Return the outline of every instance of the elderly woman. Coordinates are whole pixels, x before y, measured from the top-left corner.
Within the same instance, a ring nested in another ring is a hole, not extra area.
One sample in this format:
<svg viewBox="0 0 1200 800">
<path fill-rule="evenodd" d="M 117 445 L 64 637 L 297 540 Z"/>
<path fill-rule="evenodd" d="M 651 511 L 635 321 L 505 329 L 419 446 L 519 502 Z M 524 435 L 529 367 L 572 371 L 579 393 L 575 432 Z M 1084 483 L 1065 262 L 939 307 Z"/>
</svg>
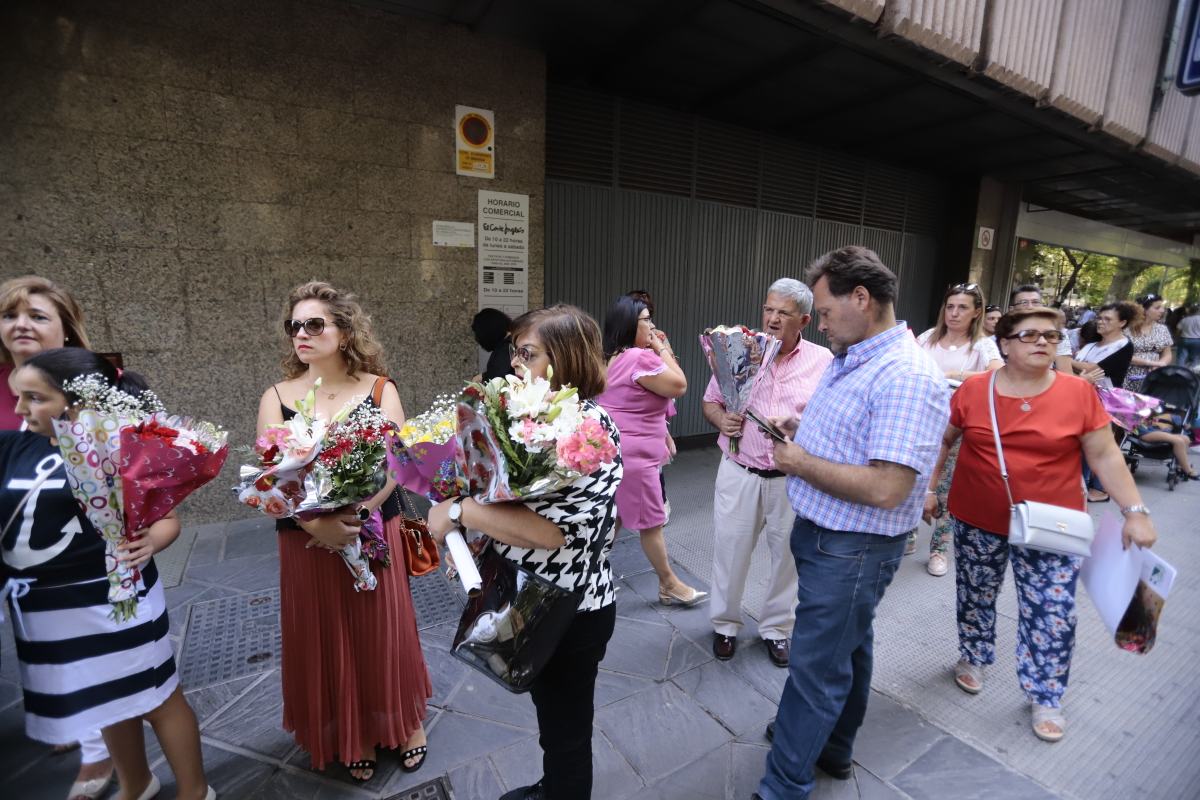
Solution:
<svg viewBox="0 0 1200 800">
<path fill-rule="evenodd" d="M 998 463 L 989 408 L 990 374 L 968 378 L 952 398 L 950 422 L 945 433 L 936 471 L 940 472 L 951 448 L 961 439 L 959 466 L 948 497 L 954 529 L 960 659 L 954 669 L 955 684 L 971 695 L 982 689 L 983 668 L 995 660 L 996 603 L 1007 563 L 1011 558 L 1018 605 L 1016 662 L 1019 682 L 1031 705 L 1033 731 L 1038 738 L 1053 743 L 1066 733 L 1061 703 L 1067 684 L 1076 623 L 1075 590 L 1082 558 L 1008 545 L 1010 510 Z M 1079 474 L 1083 456 L 1122 509 L 1124 543 L 1150 547 L 1156 541 L 1156 532 L 1109 428 L 1109 418 L 1092 386 L 1086 381 L 1051 369 L 1063 323 L 1061 312 L 1046 307 L 1028 306 L 1011 309 L 997 324 L 997 338 L 1006 363 L 995 375 L 996 413 L 1014 502 L 1035 501 L 1082 510 L 1086 507 Z M 936 498 L 929 497 L 924 508 L 928 517 L 936 508 Z"/>
<path fill-rule="evenodd" d="M 1144 312 L 1144 318 L 1129 326 L 1127 333 L 1133 345 L 1133 357 L 1124 382 L 1124 388 L 1134 391 L 1140 391 L 1145 376 L 1154 369 L 1171 364 L 1173 359 L 1173 339 L 1169 330 L 1162 322 L 1166 312 L 1165 302 L 1160 295 L 1150 294 L 1139 300 Z"/>
<path fill-rule="evenodd" d="M 584 800 L 592 795 L 592 730 L 596 676 L 615 625 L 615 589 L 608 559 L 616 528 L 615 495 L 623 473 L 620 457 L 591 474 L 578 479 L 560 492 L 529 501 L 483 505 L 470 498 L 458 498 L 435 505 L 429 513 L 429 529 L 441 543 L 447 533 L 458 525 L 488 534 L 499 554 L 567 590 L 583 593 L 574 620 L 547 663 L 532 683 L 531 694 L 537 713 L 543 759 L 543 777 L 536 785 L 511 790 L 502 800 L 532 800 L 545 797 Z M 523 366 L 535 377 L 548 378 L 555 389 L 567 384 L 577 389 L 586 409 L 598 409 L 605 428 L 618 447 L 621 439 L 613 422 L 594 400 L 605 388 L 605 368 L 599 327 L 592 318 L 573 306 L 560 305 L 528 312 L 513 321 L 514 369 Z"/>
<path fill-rule="evenodd" d="M 985 299 L 978 284 L 957 284 L 947 289 L 936 326 L 918 336 L 918 342 L 941 368 L 951 386 L 956 387 L 967 377 L 1000 368 L 1003 364 L 994 339 L 983 334 Z M 930 556 L 925 569 L 931 576 L 940 577 L 948 572 L 947 550 L 951 532 L 949 520 L 942 514 L 931 535 Z M 943 473 L 932 477 L 928 492 L 938 497 L 940 505 L 944 507 L 958 453 L 957 447 L 951 449 Z M 910 534 L 909 547 L 915 550 L 916 531 Z"/>
</svg>

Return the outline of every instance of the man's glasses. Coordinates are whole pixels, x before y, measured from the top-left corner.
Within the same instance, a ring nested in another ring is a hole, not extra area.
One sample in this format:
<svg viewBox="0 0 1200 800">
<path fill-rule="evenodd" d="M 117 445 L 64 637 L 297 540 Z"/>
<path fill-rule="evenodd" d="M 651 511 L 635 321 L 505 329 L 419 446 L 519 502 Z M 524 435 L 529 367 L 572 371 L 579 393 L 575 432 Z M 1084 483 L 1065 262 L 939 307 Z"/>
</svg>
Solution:
<svg viewBox="0 0 1200 800">
<path fill-rule="evenodd" d="M 1048 344 L 1058 344 L 1063 340 L 1064 336 L 1062 332 L 1058 330 L 1050 330 L 1046 331 L 1030 329 L 1025 329 L 1005 338 L 1012 339 L 1017 339 L 1023 343 L 1032 344 L 1036 343 L 1039 339 L 1044 338 Z"/>
<path fill-rule="evenodd" d="M 302 328 L 309 336 L 318 336 L 322 334 L 325 328 L 325 320 L 322 318 L 310 318 L 305 320 L 288 319 L 283 322 L 285 333 L 291 338 L 295 338 Z"/>
<path fill-rule="evenodd" d="M 1026 307 L 1041 306 L 1042 302 L 1040 298 L 1034 299 L 1028 299 L 1028 298 L 1012 302 L 1011 307 Z"/>
<path fill-rule="evenodd" d="M 519 347 L 515 347 L 510 341 L 509 348 L 510 360 L 514 359 L 523 364 L 527 364 L 538 357 L 539 352 L 527 345 Z"/>
</svg>

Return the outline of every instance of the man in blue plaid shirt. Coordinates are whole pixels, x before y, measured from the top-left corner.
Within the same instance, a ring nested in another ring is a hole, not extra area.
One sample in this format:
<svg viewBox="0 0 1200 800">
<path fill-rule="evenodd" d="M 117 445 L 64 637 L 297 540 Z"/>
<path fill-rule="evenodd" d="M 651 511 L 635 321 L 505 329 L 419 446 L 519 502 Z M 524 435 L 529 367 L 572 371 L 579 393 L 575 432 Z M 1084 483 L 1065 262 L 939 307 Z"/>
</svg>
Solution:
<svg viewBox="0 0 1200 800">
<path fill-rule="evenodd" d="M 769 733 L 774 739 L 757 796 L 763 800 L 804 800 L 811 794 L 815 765 L 836 778 L 851 778 L 853 740 L 864 718 L 870 691 L 874 611 L 903 556 L 906 535 L 920 521 L 925 491 L 949 417 L 949 393 L 943 373 L 895 317 L 896 277 L 870 249 L 852 246 L 825 254 L 810 266 L 806 281 L 814 293 L 814 307 L 835 358 L 824 374 L 801 420 L 774 420 L 787 430 L 794 430 L 793 442 L 775 444 L 775 464 L 788 475 L 788 494 L 797 515 L 790 542 L 799 577 L 798 601 L 787 683 Z"/>
</svg>

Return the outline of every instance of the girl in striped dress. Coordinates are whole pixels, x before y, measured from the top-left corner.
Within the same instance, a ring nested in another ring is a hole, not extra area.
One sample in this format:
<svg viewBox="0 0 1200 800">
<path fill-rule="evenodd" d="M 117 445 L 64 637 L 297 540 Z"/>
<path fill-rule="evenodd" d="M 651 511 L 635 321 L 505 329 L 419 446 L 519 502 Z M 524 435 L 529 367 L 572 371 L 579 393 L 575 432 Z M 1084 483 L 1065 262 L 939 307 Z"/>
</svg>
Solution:
<svg viewBox="0 0 1200 800">
<path fill-rule="evenodd" d="M 216 800 L 203 774 L 197 721 L 179 686 L 171 644 L 164 592 L 151 556 L 178 537 L 179 521 L 173 514 L 144 530 L 141 540 L 123 546 L 122 559 L 143 569 L 135 617 L 122 623 L 112 620 L 102 539 L 81 512 L 69 486 L 51 423 L 79 399 L 64 393 L 62 386 L 73 378 L 94 374 L 129 394 L 138 395 L 147 387 L 138 375 L 120 372 L 100 356 L 82 348 L 58 348 L 39 353 L 13 372 L 9 380 L 27 431 L 0 431 L 0 520 L 5 524 L 0 551 L 9 578 L 2 592 L 8 596 L 23 687 L 27 735 L 49 743 L 71 742 L 93 730 L 101 730 L 111 755 L 121 788 L 119 800 L 152 800 L 161 788 L 146 759 L 142 720 L 150 721 L 177 781 L 178 798 Z"/>
</svg>

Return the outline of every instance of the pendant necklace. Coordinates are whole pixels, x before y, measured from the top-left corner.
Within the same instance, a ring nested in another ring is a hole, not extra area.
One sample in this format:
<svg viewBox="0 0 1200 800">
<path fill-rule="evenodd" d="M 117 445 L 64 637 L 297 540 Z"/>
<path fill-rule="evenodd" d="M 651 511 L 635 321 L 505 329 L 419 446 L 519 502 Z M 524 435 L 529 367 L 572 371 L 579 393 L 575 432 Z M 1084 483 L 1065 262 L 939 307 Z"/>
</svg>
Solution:
<svg viewBox="0 0 1200 800">
<path fill-rule="evenodd" d="M 1021 405 L 1019 407 L 1020 411 L 1027 413 L 1031 411 L 1032 407 L 1030 403 L 1028 398 L 1018 395 L 1022 401 Z M 1015 391 L 1015 384 L 1013 387 Z M 1007 381 L 1011 383 L 1011 380 Z"/>
</svg>

